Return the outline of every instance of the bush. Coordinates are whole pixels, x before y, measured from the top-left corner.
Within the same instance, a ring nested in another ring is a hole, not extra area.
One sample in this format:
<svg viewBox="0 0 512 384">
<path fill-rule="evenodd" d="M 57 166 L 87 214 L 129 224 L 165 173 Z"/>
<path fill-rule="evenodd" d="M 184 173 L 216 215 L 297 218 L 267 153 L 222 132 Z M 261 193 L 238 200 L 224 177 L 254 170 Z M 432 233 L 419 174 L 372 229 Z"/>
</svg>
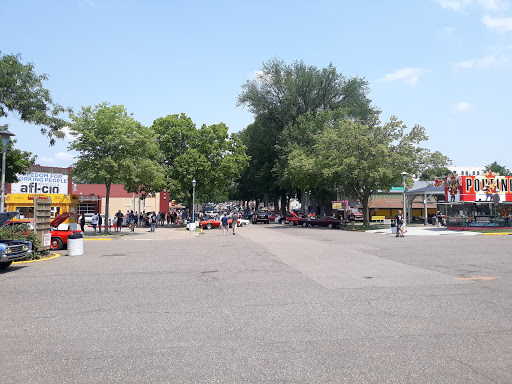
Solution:
<svg viewBox="0 0 512 384">
<path fill-rule="evenodd" d="M 5 240 L 18 240 L 29 241 L 32 243 L 32 247 L 33 251 L 29 259 L 38 259 L 42 256 L 47 255 L 50 251 L 37 251 L 41 244 L 34 231 L 31 230 L 27 224 L 19 224 L 21 225 L 10 226 L 6 226 L 0 227 L 0 239 Z"/>
</svg>

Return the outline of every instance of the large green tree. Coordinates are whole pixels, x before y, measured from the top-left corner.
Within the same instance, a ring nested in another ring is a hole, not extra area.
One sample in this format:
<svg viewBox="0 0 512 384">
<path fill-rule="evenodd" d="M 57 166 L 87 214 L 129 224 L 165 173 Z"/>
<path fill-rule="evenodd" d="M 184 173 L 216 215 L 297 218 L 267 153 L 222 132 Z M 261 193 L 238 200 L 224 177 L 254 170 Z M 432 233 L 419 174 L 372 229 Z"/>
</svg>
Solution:
<svg viewBox="0 0 512 384">
<path fill-rule="evenodd" d="M 385 125 L 377 121 L 365 123 L 346 118 L 333 118 L 333 113 L 327 112 L 316 118 L 325 126 L 315 137 L 311 151 L 305 152 L 300 146 L 290 153 L 287 175 L 297 186 L 311 188 L 319 186 L 333 190 L 342 190 L 345 195 L 362 201 L 364 216 L 364 224 L 368 226 L 368 202 L 371 195 L 378 190 L 388 190 L 393 185 L 400 185 L 402 181 L 401 171 L 416 175 L 420 169 L 425 168 L 424 160 L 429 158 L 430 151 L 418 145 L 428 139 L 424 128 L 416 124 L 411 130 L 393 116 Z"/>
<path fill-rule="evenodd" d="M 17 141 L 15 140 L 10 140 L 7 146 L 6 159 L 6 168 L 5 179 L 6 183 L 14 183 L 18 181 L 17 174 L 26 174 L 28 170 L 31 165 L 35 164 L 36 156 L 29 152 L 14 148 Z"/>
<path fill-rule="evenodd" d="M 337 71 L 333 65 L 320 69 L 314 66 L 309 66 L 301 61 L 296 61 L 289 65 L 279 59 L 273 59 L 263 64 L 261 70 L 254 79 L 248 80 L 242 87 L 242 91 L 238 98 L 238 105 L 247 107 L 255 117 L 255 122 L 247 127 L 241 135 L 248 147 L 248 152 L 251 156 L 251 164 L 241 181 L 241 185 L 255 184 L 260 187 L 256 190 L 244 190 L 245 193 L 254 192 L 253 198 L 260 198 L 263 191 L 275 196 L 293 192 L 292 186 L 285 177 L 287 151 L 294 140 L 284 132 L 286 127 L 297 123 L 302 116 L 308 113 L 313 116 L 325 110 L 343 110 L 347 116 L 364 121 L 370 120 L 378 111 L 367 96 L 369 87 L 365 80 L 357 77 L 347 78 Z M 264 142 L 264 149 L 260 148 Z M 259 138 L 264 138 L 263 142 Z"/>
<path fill-rule="evenodd" d="M 70 144 L 69 149 L 79 152 L 77 163 L 75 163 L 73 173 L 91 182 L 106 184 L 106 205 L 105 216 L 109 218 L 109 201 L 111 184 L 123 183 L 127 192 L 139 192 L 146 193 L 160 191 L 164 185 L 164 172 L 155 159 L 159 153 L 155 135 L 152 129 L 144 126 L 130 116 L 122 105 L 111 105 L 106 102 L 92 107 L 83 107 L 79 113 L 70 115 L 73 123 L 69 128 L 75 139 Z"/>
<path fill-rule="evenodd" d="M 60 117 L 62 113 L 70 111 L 53 101 L 49 90 L 43 86 L 43 82 L 48 79 L 48 75 L 44 74 L 39 75 L 34 72 L 34 65 L 30 63 L 26 64 L 22 63 L 21 55 L 3 54 L 0 51 L 0 118 L 5 117 L 12 113 L 22 121 L 39 126 L 42 134 L 48 137 L 52 146 L 55 142 L 55 138 L 63 138 L 64 134 L 61 129 L 69 124 L 68 122 Z"/>
<path fill-rule="evenodd" d="M 496 162 L 498 161 L 494 161 L 493 163 L 486 165 L 485 169 L 485 173 L 486 172 L 492 171 L 493 173 L 497 173 L 502 176 L 507 176 L 512 175 L 511 171 L 504 166 L 501 165 Z"/>
<path fill-rule="evenodd" d="M 169 192 L 174 199 L 188 202 L 190 208 L 192 204 L 192 180 L 196 180 L 196 193 L 197 201 L 218 201 L 226 198 L 229 190 L 233 182 L 248 165 L 248 158 L 245 147 L 239 137 L 234 134 L 229 135 L 227 126 L 223 123 L 208 126 L 203 125 L 198 130 L 192 120 L 184 114 L 176 114 L 156 119 L 151 127 L 155 131 L 161 154 L 161 161 L 165 169 L 166 181 Z"/>
</svg>

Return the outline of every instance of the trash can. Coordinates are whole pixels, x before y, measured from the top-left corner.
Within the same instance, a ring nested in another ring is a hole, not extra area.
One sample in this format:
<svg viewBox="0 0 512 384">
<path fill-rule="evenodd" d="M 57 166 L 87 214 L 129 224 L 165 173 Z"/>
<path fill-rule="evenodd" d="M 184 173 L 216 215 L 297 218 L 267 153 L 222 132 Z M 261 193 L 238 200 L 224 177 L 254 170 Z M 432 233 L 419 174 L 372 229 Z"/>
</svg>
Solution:
<svg viewBox="0 0 512 384">
<path fill-rule="evenodd" d="M 432 225 L 436 226 L 437 224 L 437 219 L 436 217 L 432 217 L 431 221 L 432 223 Z"/>
<path fill-rule="evenodd" d="M 189 228 L 189 231 L 195 231 L 196 229 L 196 223 L 194 222 L 192 222 L 188 224 Z"/>
<path fill-rule="evenodd" d="M 81 234 L 72 234 L 68 236 L 67 250 L 68 248 L 68 256 L 79 256 L 83 255 L 83 235 Z"/>
<path fill-rule="evenodd" d="M 391 232 L 392 234 L 396 234 L 397 230 L 396 223 L 391 223 Z"/>
</svg>

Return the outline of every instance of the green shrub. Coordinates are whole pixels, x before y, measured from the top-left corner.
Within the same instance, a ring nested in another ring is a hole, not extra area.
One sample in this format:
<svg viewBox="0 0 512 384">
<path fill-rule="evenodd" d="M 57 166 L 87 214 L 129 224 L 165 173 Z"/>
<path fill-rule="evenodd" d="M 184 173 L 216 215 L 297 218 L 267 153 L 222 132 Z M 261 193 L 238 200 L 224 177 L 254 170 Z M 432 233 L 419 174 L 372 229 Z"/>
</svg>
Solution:
<svg viewBox="0 0 512 384">
<path fill-rule="evenodd" d="M 32 247 L 33 251 L 29 259 L 38 259 L 42 256 L 47 255 L 50 251 L 37 251 L 41 244 L 34 231 L 31 230 L 27 224 L 21 224 L 13 226 L 6 226 L 0 227 L 0 239 L 5 240 L 18 240 L 29 241 L 32 243 Z"/>
</svg>

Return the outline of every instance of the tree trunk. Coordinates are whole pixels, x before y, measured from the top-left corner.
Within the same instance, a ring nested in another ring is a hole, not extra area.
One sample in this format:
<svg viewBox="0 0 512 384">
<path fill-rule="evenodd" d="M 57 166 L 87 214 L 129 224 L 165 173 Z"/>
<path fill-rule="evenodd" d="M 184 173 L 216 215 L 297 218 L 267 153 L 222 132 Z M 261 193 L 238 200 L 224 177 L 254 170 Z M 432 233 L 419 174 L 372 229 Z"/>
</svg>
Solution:
<svg viewBox="0 0 512 384">
<path fill-rule="evenodd" d="M 364 226 L 368 226 L 369 224 L 369 215 L 368 202 L 370 195 L 368 192 L 364 191 L 363 194 L 362 200 L 363 208 L 363 224 Z"/>
<path fill-rule="evenodd" d="M 105 182 L 106 190 L 106 197 L 105 214 L 105 218 L 104 222 L 105 228 L 104 233 L 107 234 L 109 233 L 109 207 L 110 192 L 111 184 L 110 182 L 106 183 Z"/>
<path fill-rule="evenodd" d="M 281 194 L 281 205 L 280 210 L 281 216 L 286 216 L 286 213 L 288 209 L 287 204 L 288 206 L 288 200 L 287 195 L 283 194 L 282 196 Z"/>
<path fill-rule="evenodd" d="M 302 190 L 301 201 L 301 210 L 304 214 L 308 214 L 309 212 L 308 203 L 308 199 L 307 192 L 303 191 Z"/>
</svg>

